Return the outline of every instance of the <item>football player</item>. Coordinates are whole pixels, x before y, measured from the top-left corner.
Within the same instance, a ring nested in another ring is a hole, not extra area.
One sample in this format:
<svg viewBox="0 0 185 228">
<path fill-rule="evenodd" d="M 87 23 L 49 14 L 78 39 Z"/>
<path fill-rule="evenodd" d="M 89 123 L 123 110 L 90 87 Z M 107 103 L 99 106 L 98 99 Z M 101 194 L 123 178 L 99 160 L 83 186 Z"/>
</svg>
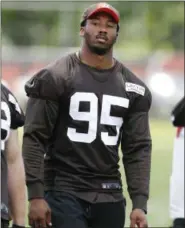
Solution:
<svg viewBox="0 0 185 228">
<path fill-rule="evenodd" d="M 119 32 L 119 23 L 120 17 L 118 11 L 107 3 L 98 3 L 87 8 L 83 15 L 79 34 L 82 38 L 82 46 L 78 53 L 72 53 L 59 59 L 33 76 L 24 86 L 29 99 L 26 112 L 26 118 L 23 141 L 23 151 L 25 162 L 29 200 L 30 204 L 29 211 L 29 224 L 35 227 L 44 227 L 52 224 L 56 228 L 72 228 L 76 227 L 85 228 L 120 228 L 124 226 L 125 220 L 125 210 L 126 206 L 119 169 L 119 147 L 120 143 L 123 154 L 123 160 L 129 192 L 132 202 L 132 210 L 130 215 L 131 227 L 147 227 L 147 202 L 149 195 L 149 188 L 151 153 L 151 139 L 149 125 L 149 111 L 151 104 L 151 94 L 146 85 L 113 56 L 113 47 L 116 42 Z"/>
<path fill-rule="evenodd" d="M 184 138 L 185 116 L 185 97 L 183 97 L 174 108 L 172 112 L 172 122 L 175 127 L 176 127 L 177 131 L 176 136 L 174 142 L 173 154 L 172 173 L 170 183 L 170 216 L 173 220 L 173 228 L 181 228 L 185 227 L 184 208 Z"/>
<path fill-rule="evenodd" d="M 1 85 L 1 228 L 7 228 L 9 225 L 10 216 L 13 222 L 13 228 L 18 228 L 25 227 L 26 206 L 25 175 L 22 153 L 20 148 L 18 136 L 18 128 L 23 126 L 24 122 L 24 115 L 18 104 L 16 99 L 9 89 L 2 84 Z"/>
</svg>

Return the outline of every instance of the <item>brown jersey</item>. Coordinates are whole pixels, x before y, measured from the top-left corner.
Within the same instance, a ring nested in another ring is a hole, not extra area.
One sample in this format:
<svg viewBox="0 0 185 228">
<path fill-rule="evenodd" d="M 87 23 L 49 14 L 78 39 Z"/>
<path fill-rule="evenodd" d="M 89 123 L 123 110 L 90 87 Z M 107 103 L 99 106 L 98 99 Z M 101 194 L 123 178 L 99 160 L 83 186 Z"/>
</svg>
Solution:
<svg viewBox="0 0 185 228">
<path fill-rule="evenodd" d="M 119 170 L 119 145 L 121 145 L 123 153 L 123 161 L 125 169 L 129 192 L 133 201 L 134 207 L 140 207 L 146 210 L 146 203 L 148 196 L 150 168 L 151 141 L 148 120 L 148 113 L 151 103 L 151 94 L 146 85 L 117 60 L 111 69 L 101 70 L 88 66 L 80 61 L 75 53 L 73 53 L 56 61 L 56 62 L 41 70 L 29 80 L 25 87 L 26 92 L 29 97 L 26 114 L 26 119 L 23 143 L 23 152 L 25 160 L 29 198 L 39 197 L 43 196 L 44 190 L 68 191 L 80 196 L 80 197 L 92 202 L 91 194 L 95 193 L 119 196 L 122 196 L 122 189 L 121 176 Z M 109 197 L 104 197 L 104 201 L 111 201 Z M 102 197 L 98 197 L 100 202 Z"/>
</svg>

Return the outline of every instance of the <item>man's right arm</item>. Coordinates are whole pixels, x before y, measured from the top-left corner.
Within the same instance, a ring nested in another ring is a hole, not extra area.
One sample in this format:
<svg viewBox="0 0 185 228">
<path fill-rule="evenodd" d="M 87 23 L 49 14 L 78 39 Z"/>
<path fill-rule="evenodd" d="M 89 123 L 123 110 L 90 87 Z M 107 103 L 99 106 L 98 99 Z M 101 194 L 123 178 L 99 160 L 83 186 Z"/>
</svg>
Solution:
<svg viewBox="0 0 185 228">
<path fill-rule="evenodd" d="M 28 199 L 43 198 L 44 194 L 43 174 L 44 172 L 44 155 L 46 152 L 48 144 L 52 135 L 53 131 L 58 115 L 58 97 L 56 85 L 53 78 L 48 70 L 42 70 L 31 79 L 25 86 L 25 90 L 29 98 L 26 111 L 25 117 L 25 121 L 23 139 L 23 154 L 25 165 L 26 178 L 26 182 L 28 189 Z"/>
<path fill-rule="evenodd" d="M 23 140 L 23 155 L 25 164 L 26 178 L 26 182 L 28 189 L 28 194 L 29 200 L 35 198 L 43 198 L 44 194 L 43 182 L 44 162 L 44 155 L 46 152 L 47 146 L 51 136 L 52 136 L 52 131 L 54 127 L 58 113 L 58 106 L 57 102 L 52 101 L 48 101 L 35 98 L 30 98 L 27 105 L 25 122 Z"/>
</svg>

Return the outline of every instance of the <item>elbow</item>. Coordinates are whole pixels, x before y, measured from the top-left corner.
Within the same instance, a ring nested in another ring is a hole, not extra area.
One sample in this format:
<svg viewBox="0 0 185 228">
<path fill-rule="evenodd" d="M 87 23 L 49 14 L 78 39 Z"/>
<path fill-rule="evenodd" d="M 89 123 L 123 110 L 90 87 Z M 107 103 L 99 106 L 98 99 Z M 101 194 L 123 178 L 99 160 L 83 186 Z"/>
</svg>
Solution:
<svg viewBox="0 0 185 228">
<path fill-rule="evenodd" d="M 134 162 L 135 162 L 147 159 L 147 160 L 150 159 L 152 150 L 152 142 L 151 138 L 146 139 L 135 142 L 131 142 L 127 145 L 129 146 L 122 146 L 123 156 L 123 162 L 127 161 Z"/>
<path fill-rule="evenodd" d="M 29 159 L 31 155 L 31 157 L 43 157 L 46 151 L 46 147 L 48 143 L 48 139 L 44 134 L 34 131 L 25 131 L 23 137 L 23 142 L 22 146 L 23 154 L 24 159 Z"/>
</svg>

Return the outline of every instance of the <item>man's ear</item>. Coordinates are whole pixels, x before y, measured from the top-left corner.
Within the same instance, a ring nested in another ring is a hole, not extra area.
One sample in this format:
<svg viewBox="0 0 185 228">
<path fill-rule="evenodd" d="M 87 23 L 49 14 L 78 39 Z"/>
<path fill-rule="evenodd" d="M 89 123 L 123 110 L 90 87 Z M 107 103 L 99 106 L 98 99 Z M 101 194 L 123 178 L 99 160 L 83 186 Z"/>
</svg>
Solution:
<svg viewBox="0 0 185 228">
<path fill-rule="evenodd" d="M 84 27 L 82 27 L 81 26 L 79 35 L 82 37 L 84 36 Z"/>
</svg>

